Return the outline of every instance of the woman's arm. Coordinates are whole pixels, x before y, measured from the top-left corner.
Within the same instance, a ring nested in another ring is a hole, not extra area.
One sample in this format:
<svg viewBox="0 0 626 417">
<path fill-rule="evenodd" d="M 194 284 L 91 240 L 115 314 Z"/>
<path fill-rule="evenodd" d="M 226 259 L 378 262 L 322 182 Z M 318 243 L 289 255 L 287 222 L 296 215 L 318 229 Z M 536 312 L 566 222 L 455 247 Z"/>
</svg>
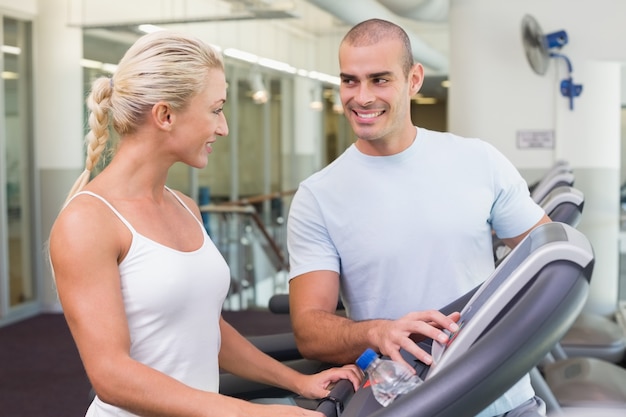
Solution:
<svg viewBox="0 0 626 417">
<path fill-rule="evenodd" d="M 357 390 L 362 378 L 362 374 L 355 365 L 349 365 L 339 368 L 334 368 L 312 375 L 304 375 L 274 359 L 257 348 L 222 318 L 219 322 L 222 336 L 222 343 L 219 356 L 220 367 L 225 370 L 241 377 L 274 386 L 286 389 L 308 398 L 322 398 L 329 394 L 329 385 L 341 379 L 347 379 L 351 381 L 355 390 Z"/>
</svg>

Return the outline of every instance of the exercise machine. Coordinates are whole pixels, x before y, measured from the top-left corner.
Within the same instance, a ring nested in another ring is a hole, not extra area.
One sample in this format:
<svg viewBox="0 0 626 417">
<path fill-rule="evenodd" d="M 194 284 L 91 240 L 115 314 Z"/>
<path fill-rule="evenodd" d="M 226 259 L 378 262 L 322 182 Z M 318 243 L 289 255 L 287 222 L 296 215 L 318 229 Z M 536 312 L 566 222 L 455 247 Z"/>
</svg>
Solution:
<svg viewBox="0 0 626 417">
<path fill-rule="evenodd" d="M 584 306 L 594 263 L 593 251 L 586 237 L 569 225 L 557 222 L 538 226 L 504 259 L 489 278 L 479 287 L 442 311 L 452 311 L 462 305 L 459 331 L 451 336 L 451 341 L 443 346 L 436 343 L 422 346 L 436 356 L 435 366 L 427 366 L 416 360 L 411 361 L 424 382 L 413 391 L 400 397 L 384 409 L 375 399 L 367 383 L 354 394 L 343 384 L 339 384 L 317 408 L 329 417 L 453 417 L 475 415 L 498 398 L 540 362 L 567 331 Z"/>
</svg>

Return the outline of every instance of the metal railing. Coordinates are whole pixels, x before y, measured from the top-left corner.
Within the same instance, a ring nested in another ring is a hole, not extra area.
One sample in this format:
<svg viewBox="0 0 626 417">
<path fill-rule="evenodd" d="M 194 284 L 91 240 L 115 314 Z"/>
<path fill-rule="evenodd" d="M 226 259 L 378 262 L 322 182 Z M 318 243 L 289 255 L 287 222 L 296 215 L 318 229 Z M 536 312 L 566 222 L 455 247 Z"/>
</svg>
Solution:
<svg viewBox="0 0 626 417">
<path fill-rule="evenodd" d="M 287 291 L 288 256 L 286 246 L 286 226 L 283 211 L 285 200 L 294 192 L 283 192 L 216 204 L 206 204 L 200 206 L 207 230 L 213 241 L 226 260 L 231 270 L 231 287 L 224 308 L 234 310 L 268 306 L 269 299 L 273 294 Z M 256 208 L 260 206 L 261 212 Z"/>
</svg>

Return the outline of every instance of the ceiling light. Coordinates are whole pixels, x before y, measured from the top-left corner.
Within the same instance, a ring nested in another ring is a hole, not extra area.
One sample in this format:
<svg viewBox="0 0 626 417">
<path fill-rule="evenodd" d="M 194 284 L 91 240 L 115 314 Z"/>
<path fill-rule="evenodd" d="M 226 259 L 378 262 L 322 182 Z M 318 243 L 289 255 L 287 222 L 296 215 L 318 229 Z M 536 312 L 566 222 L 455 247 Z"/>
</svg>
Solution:
<svg viewBox="0 0 626 417">
<path fill-rule="evenodd" d="M 104 63 L 99 61 L 86 59 L 81 59 L 81 65 L 83 68 L 87 68 L 99 70 L 108 73 L 113 74 L 117 68 L 117 64 Z"/>
<path fill-rule="evenodd" d="M 9 80 L 15 80 L 19 79 L 19 77 L 18 73 L 9 71 L 2 71 L 1 76 L 2 79 Z"/>
<path fill-rule="evenodd" d="M 97 69 L 101 69 L 102 65 L 102 62 L 94 60 L 86 59 L 81 59 L 81 66 L 85 68 Z"/>
<path fill-rule="evenodd" d="M 265 67 L 276 70 L 292 74 L 297 72 L 296 68 L 286 63 L 266 58 L 258 58 L 258 64 Z"/>
<path fill-rule="evenodd" d="M 323 110 L 322 93 L 321 85 L 317 83 L 310 89 L 311 100 L 310 103 L 310 108 L 316 111 L 320 111 Z"/>
<path fill-rule="evenodd" d="M 313 79 L 322 81 L 330 83 L 336 85 L 340 85 L 340 78 L 336 76 L 332 76 L 324 73 L 320 73 L 315 71 L 311 71 L 308 73 L 308 77 Z"/>
<path fill-rule="evenodd" d="M 333 104 L 333 111 L 337 114 L 343 114 L 344 112 L 343 106 L 341 100 L 339 91 L 334 89 L 333 92 L 332 98 Z"/>
<path fill-rule="evenodd" d="M 3 53 L 15 55 L 19 55 L 21 51 L 22 50 L 18 47 L 6 45 L 1 45 L 0 49 Z"/>
<path fill-rule="evenodd" d="M 267 58 L 260 57 L 252 53 L 233 48 L 227 48 L 223 50 L 223 54 L 227 57 L 247 62 L 275 70 L 291 74 L 296 74 L 300 76 L 305 77 L 335 85 L 340 85 L 340 77 L 314 71 L 309 71 L 302 69 L 298 69 L 287 63 Z M 220 50 L 220 47 L 215 46 Z"/>
<path fill-rule="evenodd" d="M 256 63 L 259 61 L 259 57 L 257 55 L 247 52 L 243 51 L 233 48 L 228 48 L 224 50 L 224 55 L 237 59 L 252 63 Z"/>
<path fill-rule="evenodd" d="M 155 25 L 149 24 L 142 24 L 138 26 L 138 29 L 142 32 L 146 33 L 146 34 L 164 30 L 164 28 Z"/>
<path fill-rule="evenodd" d="M 433 97 L 420 97 L 418 96 L 414 98 L 414 101 L 418 104 L 429 104 L 427 105 L 435 104 L 437 103 L 437 99 Z"/>
<path fill-rule="evenodd" d="M 269 99 L 269 94 L 264 84 L 260 73 L 252 70 L 249 76 L 249 80 L 250 86 L 252 90 L 252 97 L 253 101 L 257 104 L 261 104 L 266 103 Z"/>
</svg>

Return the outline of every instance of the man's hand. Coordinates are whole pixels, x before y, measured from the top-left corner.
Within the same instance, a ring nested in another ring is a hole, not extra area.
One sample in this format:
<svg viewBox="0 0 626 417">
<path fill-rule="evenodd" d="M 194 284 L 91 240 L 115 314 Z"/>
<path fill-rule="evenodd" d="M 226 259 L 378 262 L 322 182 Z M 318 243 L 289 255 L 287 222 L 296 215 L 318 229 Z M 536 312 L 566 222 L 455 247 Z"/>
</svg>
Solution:
<svg viewBox="0 0 626 417">
<path fill-rule="evenodd" d="M 393 360 L 407 364 L 400 353 L 401 348 L 414 356 L 419 360 L 428 365 L 432 364 L 432 357 L 415 343 L 425 338 L 431 338 L 441 343 L 446 343 L 449 337 L 442 329 L 455 333 L 459 329 L 456 323 L 460 317 L 460 313 L 456 312 L 447 316 L 436 310 L 427 310 L 429 311 L 412 312 L 396 320 L 391 321 L 379 320 L 377 326 L 371 328 L 368 334 L 371 344 L 379 349 L 380 353 L 389 357 Z"/>
</svg>

